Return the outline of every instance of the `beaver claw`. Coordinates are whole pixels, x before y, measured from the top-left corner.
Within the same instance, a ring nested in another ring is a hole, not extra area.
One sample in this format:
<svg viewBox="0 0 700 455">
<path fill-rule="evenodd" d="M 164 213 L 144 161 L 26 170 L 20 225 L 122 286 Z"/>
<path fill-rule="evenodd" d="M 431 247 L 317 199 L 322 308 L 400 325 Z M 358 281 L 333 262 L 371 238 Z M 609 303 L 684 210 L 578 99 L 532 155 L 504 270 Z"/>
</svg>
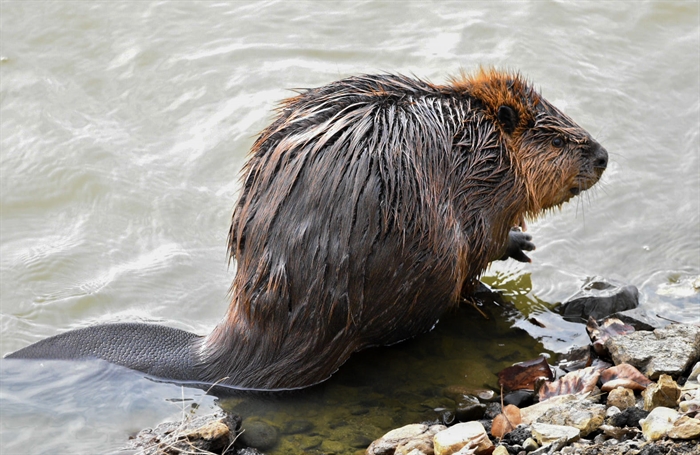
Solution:
<svg viewBox="0 0 700 455">
<path fill-rule="evenodd" d="M 535 245 L 531 242 L 532 236 L 522 231 L 518 228 L 512 228 L 509 232 L 507 248 L 503 256 L 498 259 L 501 260 L 506 260 L 511 258 L 520 262 L 524 262 L 528 263 L 532 261 L 523 251 L 532 251 L 536 249 Z"/>
</svg>

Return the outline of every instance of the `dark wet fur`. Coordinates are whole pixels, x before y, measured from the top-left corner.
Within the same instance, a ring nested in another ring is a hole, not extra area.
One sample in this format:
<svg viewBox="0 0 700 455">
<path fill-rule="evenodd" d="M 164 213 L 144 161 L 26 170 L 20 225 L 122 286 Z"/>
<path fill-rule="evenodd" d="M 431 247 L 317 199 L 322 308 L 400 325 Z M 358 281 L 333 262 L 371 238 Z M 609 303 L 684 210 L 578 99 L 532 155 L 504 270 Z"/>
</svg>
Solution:
<svg viewBox="0 0 700 455">
<path fill-rule="evenodd" d="M 548 103 L 517 74 L 483 71 L 473 76 L 461 76 L 442 86 L 398 75 L 356 76 L 302 93 L 283 102 L 273 123 L 261 133 L 245 166 L 242 193 L 235 208 L 229 235 L 229 252 L 238 270 L 231 288 L 232 301 L 225 318 L 207 338 L 173 332 L 168 345 L 154 342 L 152 325 L 113 325 L 70 332 L 18 351 L 13 357 L 54 358 L 96 357 L 165 378 L 265 389 L 304 387 L 327 379 L 355 351 L 374 345 L 392 344 L 432 329 L 439 317 L 470 291 L 490 261 L 506 256 L 518 257 L 508 249 L 509 229 L 560 204 L 596 183 L 605 168 L 608 154 L 580 127 Z M 126 333 L 132 339 L 129 343 L 117 341 Z M 75 345 L 87 337 L 86 349 Z"/>
</svg>

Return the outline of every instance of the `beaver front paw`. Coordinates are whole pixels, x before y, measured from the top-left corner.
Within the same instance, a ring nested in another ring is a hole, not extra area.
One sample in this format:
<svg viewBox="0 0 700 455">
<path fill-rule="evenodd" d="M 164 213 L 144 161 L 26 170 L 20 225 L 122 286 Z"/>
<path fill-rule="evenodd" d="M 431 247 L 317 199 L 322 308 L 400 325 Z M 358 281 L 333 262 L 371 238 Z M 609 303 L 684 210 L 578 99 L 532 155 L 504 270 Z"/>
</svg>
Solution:
<svg viewBox="0 0 700 455">
<path fill-rule="evenodd" d="M 501 260 L 506 260 L 511 258 L 520 262 L 531 262 L 531 259 L 523 251 L 532 251 L 536 249 L 535 245 L 531 242 L 532 236 L 522 231 L 518 227 L 514 227 L 509 232 L 507 247 L 503 256 L 498 259 Z"/>
</svg>

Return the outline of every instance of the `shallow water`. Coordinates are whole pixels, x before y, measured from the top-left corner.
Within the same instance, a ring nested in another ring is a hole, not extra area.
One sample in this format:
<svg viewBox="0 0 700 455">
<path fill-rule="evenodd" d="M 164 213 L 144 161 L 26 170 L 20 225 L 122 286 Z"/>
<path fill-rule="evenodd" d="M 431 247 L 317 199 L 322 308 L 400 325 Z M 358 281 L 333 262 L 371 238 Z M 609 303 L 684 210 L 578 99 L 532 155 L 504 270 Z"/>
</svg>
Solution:
<svg viewBox="0 0 700 455">
<path fill-rule="evenodd" d="M 261 400 L 240 397 L 223 401 L 244 415 L 264 417 L 282 428 L 307 428 L 299 434 L 284 434 L 278 452 L 333 451 L 333 441 L 351 452 L 395 426 L 428 418 L 444 403 L 444 386 L 495 387 L 495 371 L 514 362 L 586 342 L 582 326 L 562 321 L 551 308 L 575 292 L 589 276 L 603 276 L 639 286 L 642 307 L 651 314 L 693 323 L 700 320 L 700 297 L 692 282 L 700 277 L 700 16 L 697 2 L 301 2 L 14 2 L 1 3 L 0 68 L 0 297 L 1 355 L 67 329 L 113 321 L 153 321 L 204 334 L 222 317 L 233 272 L 227 269 L 225 242 L 232 208 L 239 188 L 238 172 L 257 132 L 269 122 L 274 105 L 296 88 L 317 86 L 348 75 L 382 71 L 409 73 L 440 83 L 460 70 L 488 64 L 520 71 L 538 85 L 545 96 L 591 132 L 610 151 L 611 163 L 600 184 L 563 208 L 529 224 L 538 246 L 531 264 L 497 263 L 489 271 L 487 281 L 504 292 L 510 304 L 497 310 L 487 324 L 468 306 L 444 319 L 432 333 L 396 346 L 369 350 L 354 357 L 330 382 L 300 394 Z M 182 398 L 208 409 L 214 400 L 198 391 L 150 381 L 137 374 L 102 365 L 46 362 L 38 365 L 3 360 L 0 369 L 0 432 L 3 453 L 89 453 L 117 451 L 132 431 L 182 415 Z M 529 322 L 532 316 L 545 325 L 545 330 Z"/>
</svg>

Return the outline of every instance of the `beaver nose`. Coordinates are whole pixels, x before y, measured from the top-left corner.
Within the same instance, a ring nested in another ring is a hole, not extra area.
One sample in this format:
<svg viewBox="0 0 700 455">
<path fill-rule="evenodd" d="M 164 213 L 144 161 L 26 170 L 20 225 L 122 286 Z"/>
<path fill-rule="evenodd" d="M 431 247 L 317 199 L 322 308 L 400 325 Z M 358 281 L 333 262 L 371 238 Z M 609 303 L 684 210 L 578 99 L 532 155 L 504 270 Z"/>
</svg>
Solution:
<svg viewBox="0 0 700 455">
<path fill-rule="evenodd" d="M 607 166 L 608 162 L 608 154 L 606 150 L 600 144 L 595 141 L 594 140 L 591 148 L 594 167 L 599 170 L 605 170 Z"/>
</svg>

